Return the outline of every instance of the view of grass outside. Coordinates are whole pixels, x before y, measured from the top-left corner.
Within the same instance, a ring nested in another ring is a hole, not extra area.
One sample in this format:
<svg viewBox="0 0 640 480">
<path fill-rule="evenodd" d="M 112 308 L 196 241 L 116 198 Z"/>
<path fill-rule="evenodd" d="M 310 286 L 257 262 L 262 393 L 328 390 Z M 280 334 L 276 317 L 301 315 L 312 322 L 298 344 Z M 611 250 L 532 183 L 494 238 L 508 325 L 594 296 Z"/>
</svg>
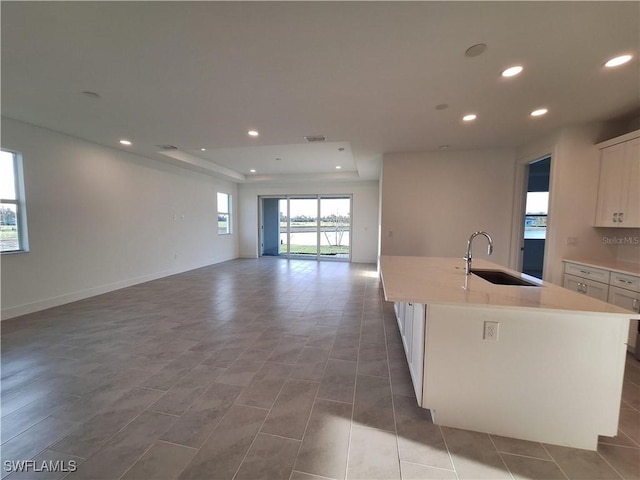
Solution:
<svg viewBox="0 0 640 480">
<path fill-rule="evenodd" d="M 18 250 L 19 246 L 18 239 L 18 231 L 16 225 L 0 225 L 0 251 L 13 251 Z"/>
<path fill-rule="evenodd" d="M 348 257 L 350 250 L 350 198 L 320 198 L 320 219 L 319 226 L 317 221 L 318 199 L 290 199 L 291 216 L 289 224 L 290 232 L 289 238 L 291 243 L 289 250 L 290 254 L 316 256 L 319 252 L 320 256 L 337 256 Z M 288 245 L 287 229 L 286 200 L 282 200 L 280 212 L 280 254 L 286 254 Z M 320 238 L 318 242 L 318 230 Z M 318 243 L 320 250 L 318 253 Z"/>
<path fill-rule="evenodd" d="M 6 252 L 17 251 L 21 248 L 20 231 L 19 199 L 17 185 L 17 158 L 15 153 L 3 150 L 0 150 L 0 252 Z"/>
<path fill-rule="evenodd" d="M 322 219 L 320 223 L 320 255 L 336 255 L 340 254 L 345 255 L 349 255 L 349 229 L 350 229 L 348 216 L 338 220 Z M 298 255 L 317 255 L 317 225 L 315 221 L 294 221 L 292 218 L 291 227 L 291 240 L 290 253 Z M 282 253 L 286 253 L 287 249 L 287 235 L 284 233 L 281 236 L 281 243 L 280 248 Z M 286 231 L 286 219 L 283 223 L 281 220 L 281 232 Z"/>
</svg>

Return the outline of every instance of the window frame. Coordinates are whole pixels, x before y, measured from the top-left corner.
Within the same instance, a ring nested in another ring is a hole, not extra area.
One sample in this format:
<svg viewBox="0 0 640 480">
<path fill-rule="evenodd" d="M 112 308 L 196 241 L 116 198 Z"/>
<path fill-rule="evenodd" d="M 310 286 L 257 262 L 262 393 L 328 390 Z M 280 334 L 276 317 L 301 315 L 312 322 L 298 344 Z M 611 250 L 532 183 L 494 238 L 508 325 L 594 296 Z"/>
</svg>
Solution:
<svg viewBox="0 0 640 480">
<path fill-rule="evenodd" d="M 217 192 L 216 200 L 217 206 L 217 235 L 232 235 L 233 232 L 232 227 L 232 195 L 224 192 Z M 220 229 L 220 224 L 219 224 L 221 215 L 226 217 L 226 231 L 221 232 Z M 226 196 L 226 211 L 221 209 L 220 200 L 221 195 Z"/>
<path fill-rule="evenodd" d="M 0 151 L 11 154 L 13 158 L 13 169 L 14 179 L 15 199 L 10 199 L 0 198 L 0 204 L 8 204 L 15 205 L 18 242 L 17 249 L 13 250 L 0 250 L 0 255 L 9 254 L 24 253 L 29 251 L 28 234 L 27 229 L 26 206 L 24 184 L 24 176 L 22 156 L 20 152 L 6 148 L 0 148 Z"/>
</svg>

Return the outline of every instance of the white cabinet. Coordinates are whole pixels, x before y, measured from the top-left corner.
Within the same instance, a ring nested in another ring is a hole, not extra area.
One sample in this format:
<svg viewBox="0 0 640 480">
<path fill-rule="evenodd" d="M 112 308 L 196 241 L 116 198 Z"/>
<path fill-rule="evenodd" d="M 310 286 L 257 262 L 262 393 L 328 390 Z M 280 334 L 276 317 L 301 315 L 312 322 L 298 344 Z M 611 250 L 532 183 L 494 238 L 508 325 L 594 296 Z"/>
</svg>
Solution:
<svg viewBox="0 0 640 480">
<path fill-rule="evenodd" d="M 422 404 L 423 380 L 425 341 L 425 328 L 426 324 L 425 317 L 425 305 L 421 304 L 414 304 L 413 313 L 412 329 L 410 355 L 408 358 L 408 363 L 413 385 L 417 400 L 418 405 Z"/>
<path fill-rule="evenodd" d="M 567 274 L 564 275 L 564 287 L 569 289 L 603 301 L 607 301 L 608 295 L 609 285 L 583 278 Z"/>
<path fill-rule="evenodd" d="M 411 348 L 412 344 L 411 340 L 413 331 L 413 317 L 414 303 L 408 303 L 405 308 L 404 315 L 404 326 L 402 334 L 401 333 L 404 348 L 408 361 L 410 361 L 411 353 Z"/>
<path fill-rule="evenodd" d="M 640 313 L 640 276 L 626 274 L 615 272 L 611 272 L 609 295 L 608 302 L 627 309 Z M 638 359 L 637 331 L 638 333 L 638 320 L 631 320 L 628 342 L 630 349 L 635 351 Z"/>
<path fill-rule="evenodd" d="M 596 212 L 595 226 L 604 227 L 615 227 L 636 228 L 640 226 L 640 138 L 636 137 L 615 144 L 615 139 L 601 144 L 600 174 Z M 629 135 L 623 137 L 628 138 Z"/>
<path fill-rule="evenodd" d="M 401 336 L 403 335 L 404 329 L 405 310 L 408 303 L 401 302 L 397 302 L 394 304 L 394 308 L 399 329 Z"/>
<path fill-rule="evenodd" d="M 640 276 L 628 274 L 582 264 L 565 261 L 565 270 L 563 286 L 569 289 L 607 302 L 640 313 Z M 628 338 L 628 349 L 634 352 L 638 346 L 636 344 L 638 324 L 638 320 L 631 320 Z"/>
<path fill-rule="evenodd" d="M 563 286 L 569 289 L 603 301 L 607 301 L 609 286 L 610 272 L 606 270 L 573 263 L 565 263 L 565 272 Z"/>
<path fill-rule="evenodd" d="M 409 369 L 417 400 L 419 406 L 422 402 L 423 368 L 425 341 L 425 307 L 423 304 L 399 302 L 395 304 L 395 310 L 398 322 L 401 337 L 407 360 Z"/>
</svg>

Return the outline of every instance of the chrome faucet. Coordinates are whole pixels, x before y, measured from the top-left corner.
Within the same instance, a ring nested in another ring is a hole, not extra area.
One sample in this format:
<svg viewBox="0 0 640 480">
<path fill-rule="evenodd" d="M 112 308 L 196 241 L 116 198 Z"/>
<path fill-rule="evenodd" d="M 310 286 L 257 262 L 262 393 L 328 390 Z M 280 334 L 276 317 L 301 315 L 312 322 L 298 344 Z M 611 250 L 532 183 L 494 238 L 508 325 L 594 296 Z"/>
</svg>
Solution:
<svg viewBox="0 0 640 480">
<path fill-rule="evenodd" d="M 472 243 L 474 238 L 479 235 L 482 235 L 486 237 L 488 241 L 488 247 L 487 251 L 488 255 L 491 255 L 493 251 L 493 243 L 491 237 L 487 232 L 481 231 L 476 231 L 468 239 L 466 256 L 462 258 L 465 260 L 465 274 L 468 275 L 470 274 L 472 258 Z"/>
</svg>

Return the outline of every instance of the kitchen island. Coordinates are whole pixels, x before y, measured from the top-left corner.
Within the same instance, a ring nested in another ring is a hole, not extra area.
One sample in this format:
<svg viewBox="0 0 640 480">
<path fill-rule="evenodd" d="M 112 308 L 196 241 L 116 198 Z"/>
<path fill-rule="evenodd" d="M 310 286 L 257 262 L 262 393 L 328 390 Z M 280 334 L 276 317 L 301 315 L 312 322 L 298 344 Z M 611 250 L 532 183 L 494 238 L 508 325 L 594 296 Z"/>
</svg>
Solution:
<svg viewBox="0 0 640 480">
<path fill-rule="evenodd" d="M 463 259 L 455 258 L 381 256 L 381 274 L 386 300 L 394 302 L 398 322 L 419 406 L 430 409 L 435 424 L 596 451 L 598 435 L 613 436 L 617 435 L 629 319 L 639 317 L 636 313 L 527 276 L 483 260 L 473 260 L 474 269 L 499 270 L 528 281 L 536 286 L 496 285 L 473 274 L 465 275 Z"/>
</svg>

